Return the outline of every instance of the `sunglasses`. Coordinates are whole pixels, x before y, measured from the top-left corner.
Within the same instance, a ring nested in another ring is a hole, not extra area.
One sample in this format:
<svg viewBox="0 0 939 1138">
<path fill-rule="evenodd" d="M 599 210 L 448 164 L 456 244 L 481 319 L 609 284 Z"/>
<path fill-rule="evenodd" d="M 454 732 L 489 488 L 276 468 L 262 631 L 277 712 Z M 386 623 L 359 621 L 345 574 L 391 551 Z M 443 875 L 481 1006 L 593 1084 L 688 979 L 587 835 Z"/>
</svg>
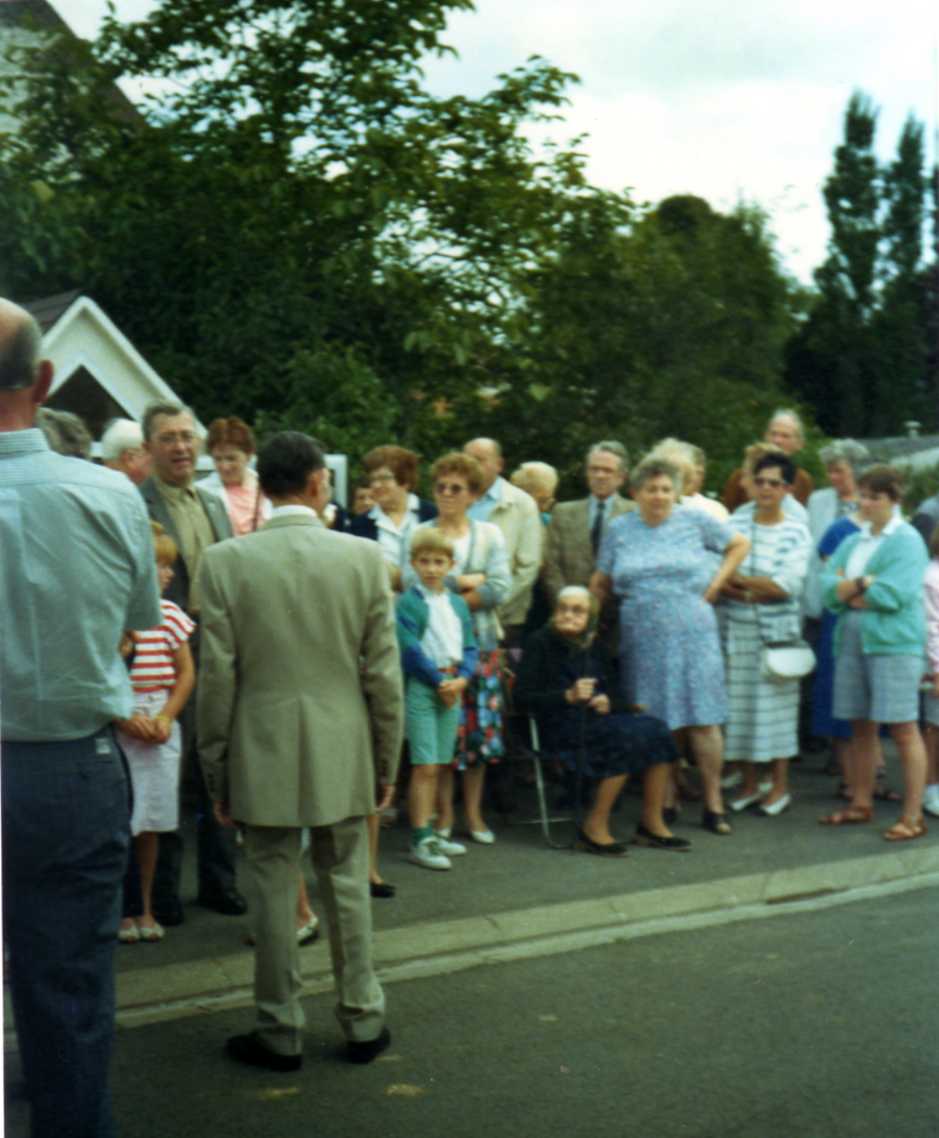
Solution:
<svg viewBox="0 0 939 1138">
<path fill-rule="evenodd" d="M 776 479 L 757 477 L 753 480 L 756 487 L 766 487 L 777 488 L 785 484 L 782 479 Z"/>
<path fill-rule="evenodd" d="M 456 495 L 467 491 L 468 488 L 463 484 L 455 483 L 437 482 L 435 485 L 435 492 L 441 494 L 447 493 Z"/>
</svg>

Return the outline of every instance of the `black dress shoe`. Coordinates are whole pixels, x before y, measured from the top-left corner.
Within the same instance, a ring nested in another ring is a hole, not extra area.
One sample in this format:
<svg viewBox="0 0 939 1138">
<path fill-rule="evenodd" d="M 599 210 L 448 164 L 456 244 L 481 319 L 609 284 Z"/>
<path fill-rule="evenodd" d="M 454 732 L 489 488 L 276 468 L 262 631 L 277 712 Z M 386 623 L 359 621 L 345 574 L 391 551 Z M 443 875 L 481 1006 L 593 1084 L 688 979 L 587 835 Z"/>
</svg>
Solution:
<svg viewBox="0 0 939 1138">
<path fill-rule="evenodd" d="M 382 898 L 386 899 L 394 897 L 396 892 L 396 887 L 390 883 L 384 882 L 377 883 L 375 882 L 369 882 L 370 897 L 375 898 Z"/>
<path fill-rule="evenodd" d="M 197 903 L 202 906 L 213 910 L 225 915 L 243 915 L 247 910 L 247 904 L 244 898 L 233 885 L 223 889 L 201 892 L 198 897 Z"/>
<path fill-rule="evenodd" d="M 229 1057 L 246 1064 L 274 1071 L 285 1072 L 299 1070 L 302 1065 L 302 1055 L 289 1055 L 276 1052 L 267 1047 L 256 1033 L 231 1036 L 226 1042 L 226 1051 Z"/>
<path fill-rule="evenodd" d="M 585 851 L 594 854 L 617 857 L 624 857 L 628 854 L 625 844 L 620 842 L 598 843 L 589 838 L 584 831 L 578 829 L 578 846 Z"/>
<path fill-rule="evenodd" d="M 182 904 L 177 897 L 160 902 L 153 902 L 153 914 L 158 923 L 166 927 L 175 927 L 180 925 L 186 920 Z"/>
<path fill-rule="evenodd" d="M 348 1041 L 345 1054 L 346 1059 L 350 1062 L 358 1064 L 366 1064 L 371 1062 L 391 1044 L 391 1035 L 388 1027 L 383 1027 L 382 1031 L 375 1039 L 367 1041 Z"/>
<path fill-rule="evenodd" d="M 690 850 L 691 845 L 690 841 L 673 835 L 669 836 L 657 835 L 640 824 L 636 829 L 632 842 L 637 846 L 661 849 L 679 852 L 686 852 Z"/>
</svg>

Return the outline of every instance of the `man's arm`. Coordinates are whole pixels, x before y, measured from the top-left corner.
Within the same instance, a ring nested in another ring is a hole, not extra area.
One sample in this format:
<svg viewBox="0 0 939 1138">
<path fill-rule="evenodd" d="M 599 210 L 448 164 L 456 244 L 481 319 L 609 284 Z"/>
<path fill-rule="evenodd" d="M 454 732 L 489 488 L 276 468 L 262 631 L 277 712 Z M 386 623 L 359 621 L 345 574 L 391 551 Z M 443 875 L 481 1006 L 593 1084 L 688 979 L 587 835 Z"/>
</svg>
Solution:
<svg viewBox="0 0 939 1138">
<path fill-rule="evenodd" d="M 197 736 L 200 755 L 210 797 L 216 802 L 227 805 L 229 800 L 228 771 L 228 747 L 237 689 L 236 654 L 234 632 L 222 589 L 218 581 L 213 560 L 208 549 L 203 555 L 197 577 L 201 591 L 201 617 L 199 675 L 197 690 Z"/>
<path fill-rule="evenodd" d="M 142 500 L 135 492 L 129 502 L 130 517 L 129 528 L 132 544 L 130 551 L 132 562 L 131 568 L 132 584 L 123 625 L 125 629 L 147 629 L 157 627 L 161 622 L 160 593 L 157 577 L 150 523 Z"/>
<path fill-rule="evenodd" d="M 555 507 L 545 535 L 545 549 L 542 573 L 542 578 L 551 605 L 555 603 L 559 592 L 566 584 L 561 565 L 562 549 L 564 541 L 563 525 L 564 515 L 558 512 L 559 507 Z"/>
<path fill-rule="evenodd" d="M 516 501 L 520 513 L 518 539 L 511 566 L 512 586 L 508 597 L 501 607 L 510 608 L 516 600 L 529 594 L 540 570 L 542 553 L 543 527 L 536 505 L 528 495 L 522 494 Z"/>
<path fill-rule="evenodd" d="M 361 683 L 367 701 L 372 732 L 374 759 L 377 781 L 385 785 L 393 784 L 396 778 L 403 737 L 403 693 L 399 651 L 395 624 L 393 602 L 381 553 L 377 546 L 363 544 L 362 554 L 369 559 L 370 595 L 361 648 Z"/>
</svg>

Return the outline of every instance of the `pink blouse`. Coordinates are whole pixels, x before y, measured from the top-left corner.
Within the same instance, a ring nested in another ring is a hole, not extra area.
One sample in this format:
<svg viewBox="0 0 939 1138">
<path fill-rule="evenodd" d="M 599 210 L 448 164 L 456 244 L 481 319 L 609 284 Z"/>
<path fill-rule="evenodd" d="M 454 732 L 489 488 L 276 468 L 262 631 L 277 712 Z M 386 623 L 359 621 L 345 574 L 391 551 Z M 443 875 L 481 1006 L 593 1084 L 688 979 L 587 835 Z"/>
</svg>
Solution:
<svg viewBox="0 0 939 1138">
<path fill-rule="evenodd" d="M 241 485 L 224 485 L 224 491 L 234 536 L 242 536 L 255 530 L 270 516 L 271 508 L 270 502 L 260 492 L 256 474 L 249 470 L 246 474 L 245 482 Z"/>
</svg>

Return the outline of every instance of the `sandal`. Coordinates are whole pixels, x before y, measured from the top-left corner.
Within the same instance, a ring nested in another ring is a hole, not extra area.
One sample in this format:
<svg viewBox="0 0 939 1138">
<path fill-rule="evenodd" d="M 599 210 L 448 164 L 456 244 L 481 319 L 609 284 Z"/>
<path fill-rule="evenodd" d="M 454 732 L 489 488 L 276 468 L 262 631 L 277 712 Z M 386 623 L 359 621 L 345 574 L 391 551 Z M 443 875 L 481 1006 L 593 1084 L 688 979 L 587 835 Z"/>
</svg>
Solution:
<svg viewBox="0 0 939 1138">
<path fill-rule="evenodd" d="M 871 807 L 849 806 L 817 819 L 820 825 L 836 826 L 855 824 L 862 824 L 871 822 L 873 817 L 873 811 Z"/>
<path fill-rule="evenodd" d="M 883 833 L 883 837 L 886 841 L 895 842 L 913 840 L 927 834 L 927 828 L 921 816 L 920 818 L 912 821 L 905 818 L 901 818 Z"/>
<path fill-rule="evenodd" d="M 732 834 L 733 830 L 724 814 L 705 809 L 702 813 L 701 824 L 703 828 L 716 835 L 721 836 L 728 836 Z"/>
</svg>

